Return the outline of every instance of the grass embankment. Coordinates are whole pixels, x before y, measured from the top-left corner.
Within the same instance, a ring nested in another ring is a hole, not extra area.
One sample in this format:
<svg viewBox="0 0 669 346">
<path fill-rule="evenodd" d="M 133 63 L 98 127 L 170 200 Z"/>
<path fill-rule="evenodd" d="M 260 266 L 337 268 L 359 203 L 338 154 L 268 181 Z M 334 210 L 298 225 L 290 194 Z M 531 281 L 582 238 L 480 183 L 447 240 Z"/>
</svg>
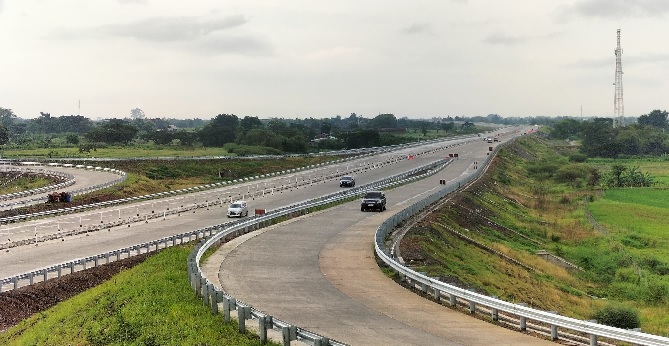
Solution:
<svg viewBox="0 0 669 346">
<path fill-rule="evenodd" d="M 598 184 L 588 185 L 596 175 L 589 164 L 570 162 L 566 154 L 555 150 L 550 143 L 531 137 L 522 139 L 502 150 L 486 177 L 441 209 L 409 236 L 417 269 L 490 295 L 496 295 L 508 301 L 526 303 L 531 306 L 582 319 L 590 319 L 595 311 L 616 302 L 639 311 L 642 331 L 666 336 L 669 320 L 669 241 L 665 238 L 669 227 L 663 222 L 669 215 L 669 191 L 655 188 L 613 189 L 602 192 Z M 540 250 L 546 250 L 575 264 L 584 270 L 573 270 L 552 263 L 535 254 Z M 457 231 L 524 264 L 517 265 L 456 236 L 450 230 Z M 588 209 L 603 228 L 596 228 L 588 221 L 586 209 Z M 605 173 L 606 165 L 598 165 L 600 175 Z"/>
<path fill-rule="evenodd" d="M 35 189 L 49 185 L 56 184 L 56 180 L 39 175 L 19 173 L 10 172 L 11 173 L 4 173 L 0 174 L 0 195 Z"/>
<path fill-rule="evenodd" d="M 195 295 L 188 283 L 186 267 L 187 256 L 192 250 L 192 246 L 177 246 L 162 251 L 148 258 L 145 262 L 118 274 L 111 280 L 61 303 L 50 309 L 34 315 L 28 319 L 0 334 L 0 344 L 5 345 L 261 345 L 258 336 L 251 333 L 239 334 L 236 322 L 224 323 L 221 315 L 213 315 Z"/>
</svg>

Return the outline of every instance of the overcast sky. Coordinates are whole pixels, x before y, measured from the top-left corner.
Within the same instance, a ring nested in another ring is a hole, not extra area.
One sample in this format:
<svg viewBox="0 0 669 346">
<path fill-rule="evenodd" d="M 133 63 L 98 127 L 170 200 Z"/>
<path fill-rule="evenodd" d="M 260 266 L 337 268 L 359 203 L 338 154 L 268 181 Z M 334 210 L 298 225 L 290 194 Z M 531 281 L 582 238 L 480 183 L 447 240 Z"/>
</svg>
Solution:
<svg viewBox="0 0 669 346">
<path fill-rule="evenodd" d="M 149 118 L 193 118 L 210 119 L 222 113 L 244 116 L 296 118 L 346 116 L 355 113 L 370 118 L 384 112 L 414 118 L 499 114 L 504 117 L 551 116 L 613 116 L 616 32 L 620 27 L 621 35 L 625 116 L 637 116 L 658 109 L 669 109 L 669 0 L 389 0 L 339 1 L 199 0 L 0 0 L 0 107 L 12 109 L 20 118 L 34 118 L 44 111 L 54 116 L 79 114 L 93 119 L 130 117 L 130 109 L 141 108 Z"/>
</svg>

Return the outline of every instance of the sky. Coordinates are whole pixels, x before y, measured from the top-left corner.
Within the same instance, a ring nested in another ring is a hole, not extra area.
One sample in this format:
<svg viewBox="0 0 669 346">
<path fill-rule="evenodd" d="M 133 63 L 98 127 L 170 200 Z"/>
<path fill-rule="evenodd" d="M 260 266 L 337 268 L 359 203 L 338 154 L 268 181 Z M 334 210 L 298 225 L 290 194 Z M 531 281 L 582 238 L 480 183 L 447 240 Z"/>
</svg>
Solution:
<svg viewBox="0 0 669 346">
<path fill-rule="evenodd" d="M 128 118 L 133 108 L 141 108 L 148 118 L 210 119 L 219 114 L 260 117 L 305 118 L 347 117 L 352 113 L 368 118 L 387 113 L 400 117 L 419 118 L 498 115 L 505 117 L 555 116 L 613 117 L 614 111 L 616 29 L 621 29 L 624 111 L 626 117 L 669 109 L 669 1 L 663 0 L 401 0 L 329 1 L 299 0 L 274 1 L 264 0 L 0 0 L 0 107 L 10 109 L 20 118 L 37 118 L 42 111 L 53 116 L 80 115 L 93 119 Z"/>
</svg>

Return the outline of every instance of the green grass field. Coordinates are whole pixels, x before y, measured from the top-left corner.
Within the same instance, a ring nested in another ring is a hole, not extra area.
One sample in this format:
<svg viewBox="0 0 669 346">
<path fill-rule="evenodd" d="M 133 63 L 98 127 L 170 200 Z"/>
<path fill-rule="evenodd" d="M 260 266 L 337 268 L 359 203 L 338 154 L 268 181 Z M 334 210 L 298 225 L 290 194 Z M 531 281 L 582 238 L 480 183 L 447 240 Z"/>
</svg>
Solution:
<svg viewBox="0 0 669 346">
<path fill-rule="evenodd" d="M 202 303 L 190 287 L 187 279 L 186 260 L 193 246 L 180 246 L 167 249 L 149 258 L 143 263 L 116 275 L 114 279 L 87 291 L 48 310 L 34 315 L 16 326 L 0 334 L 0 345 L 10 345 L 261 345 L 257 335 L 238 333 L 236 322 L 224 324 L 222 316 L 213 315 Z"/>
</svg>

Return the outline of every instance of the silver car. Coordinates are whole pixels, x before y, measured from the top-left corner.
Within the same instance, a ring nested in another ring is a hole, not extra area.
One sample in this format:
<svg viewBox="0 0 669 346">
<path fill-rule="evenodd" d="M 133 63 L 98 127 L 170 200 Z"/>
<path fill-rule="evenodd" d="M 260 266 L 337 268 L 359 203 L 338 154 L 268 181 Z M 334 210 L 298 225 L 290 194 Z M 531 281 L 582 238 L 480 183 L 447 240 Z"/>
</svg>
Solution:
<svg viewBox="0 0 669 346">
<path fill-rule="evenodd" d="M 232 203 L 231 203 L 228 209 L 227 213 L 227 217 L 231 218 L 232 217 L 240 217 L 248 216 L 248 206 L 246 201 L 236 201 Z"/>
</svg>

